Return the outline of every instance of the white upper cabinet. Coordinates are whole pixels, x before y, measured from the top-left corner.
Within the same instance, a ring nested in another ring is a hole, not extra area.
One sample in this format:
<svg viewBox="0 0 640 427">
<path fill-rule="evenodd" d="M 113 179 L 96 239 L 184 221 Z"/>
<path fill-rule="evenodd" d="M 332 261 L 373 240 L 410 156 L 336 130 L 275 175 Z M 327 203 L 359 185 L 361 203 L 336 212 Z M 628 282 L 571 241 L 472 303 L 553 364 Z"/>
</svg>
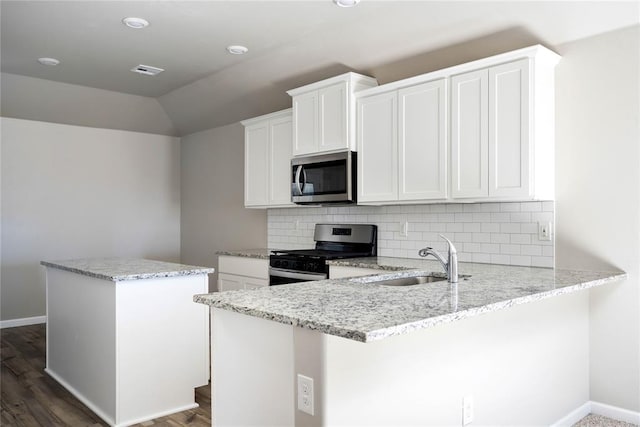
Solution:
<svg viewBox="0 0 640 427">
<path fill-rule="evenodd" d="M 452 201 L 499 201 L 552 200 L 554 196 L 554 68 L 561 57 L 542 46 L 534 46 L 437 71 L 364 91 L 358 94 L 358 131 L 359 203 L 370 204 Z"/>
<path fill-rule="evenodd" d="M 452 181 L 452 199 L 526 200 L 553 196 L 553 190 L 544 174 L 553 174 L 553 156 L 534 158 L 536 152 L 548 152 L 553 150 L 553 135 L 549 134 L 548 128 L 553 129 L 553 118 L 545 111 L 535 118 L 531 89 L 543 84 L 532 79 L 534 59 L 526 58 L 458 75 L 452 77 L 451 129 Z M 546 109 L 553 111 L 553 105 L 548 103 L 549 98 L 537 100 L 539 110 Z M 536 136 L 536 128 L 545 128 Z M 548 91 L 540 86 L 539 91 Z M 545 70 L 539 70 L 540 74 L 544 74 Z"/>
<path fill-rule="evenodd" d="M 245 129 L 245 180 L 244 184 L 245 206 L 264 206 L 268 204 L 268 181 L 269 169 L 268 165 L 269 151 L 269 124 L 267 119 L 266 121 L 247 126 Z"/>
<path fill-rule="evenodd" d="M 445 79 L 425 83 L 398 90 L 399 108 L 399 200 L 422 200 L 447 199 L 447 122 L 447 83 Z"/>
<path fill-rule="evenodd" d="M 441 199 L 446 199 L 447 195 L 446 80 L 442 79 L 397 90 L 360 98 L 357 102 L 358 137 L 358 203 L 388 203 L 402 201 L 415 201 Z"/>
<path fill-rule="evenodd" d="M 292 122 L 291 109 L 281 111 L 241 122 L 245 127 L 245 181 L 244 186 L 246 207 L 276 207 L 295 206 L 291 201 L 291 184 L 290 169 L 292 138 Z"/>
<path fill-rule="evenodd" d="M 527 198 L 530 194 L 530 167 L 529 158 L 530 154 L 529 127 L 530 118 L 529 71 L 530 59 L 521 60 L 489 68 L 489 171 L 489 197 L 520 197 Z"/>
<path fill-rule="evenodd" d="M 377 80 L 351 72 L 286 92 L 292 96 L 293 110 L 293 133 L 292 152 L 294 156 L 309 155 L 321 153 L 345 150 L 355 150 L 355 134 L 354 130 L 355 116 L 355 104 L 354 93 L 360 90 L 377 86 Z"/>
<path fill-rule="evenodd" d="M 357 104 L 358 112 L 357 145 L 357 179 L 358 203 L 379 202 L 390 202 L 398 199 L 397 175 L 398 165 L 397 110 L 397 94 L 392 92 L 359 99 Z"/>
<path fill-rule="evenodd" d="M 451 156 L 452 198 L 488 197 L 488 71 L 485 69 L 451 77 Z"/>
</svg>

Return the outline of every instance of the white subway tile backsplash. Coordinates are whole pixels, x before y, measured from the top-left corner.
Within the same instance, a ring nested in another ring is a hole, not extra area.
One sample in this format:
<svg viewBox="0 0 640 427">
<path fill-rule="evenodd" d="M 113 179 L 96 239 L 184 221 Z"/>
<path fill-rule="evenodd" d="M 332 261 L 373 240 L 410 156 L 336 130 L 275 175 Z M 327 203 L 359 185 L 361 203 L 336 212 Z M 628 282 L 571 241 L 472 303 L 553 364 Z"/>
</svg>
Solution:
<svg viewBox="0 0 640 427">
<path fill-rule="evenodd" d="M 520 244 L 529 245 L 531 242 L 531 235 L 529 234 L 515 234 L 515 233 L 510 235 L 510 242 L 513 244 Z"/>
<path fill-rule="evenodd" d="M 477 222 L 472 222 L 474 223 L 465 223 L 463 224 L 463 228 L 464 232 L 472 232 L 472 233 L 476 232 L 480 232 L 482 231 L 481 227 L 481 223 Z"/>
<path fill-rule="evenodd" d="M 500 244 L 510 243 L 510 234 L 506 233 L 492 233 L 490 234 L 491 238 L 491 243 L 495 243 Z"/>
<path fill-rule="evenodd" d="M 500 231 L 500 223 L 483 223 L 485 222 L 481 223 L 481 232 L 496 233 Z"/>
<path fill-rule="evenodd" d="M 525 202 L 521 204 L 521 211 L 524 212 L 538 212 L 542 211 L 542 202 Z"/>
<path fill-rule="evenodd" d="M 531 266 L 554 267 L 554 241 L 538 241 L 538 222 L 554 222 L 555 202 L 535 202 L 410 205 L 382 206 L 347 206 L 282 208 L 268 210 L 268 243 L 269 247 L 292 248 L 307 248 L 313 246 L 313 231 L 316 223 L 371 223 L 378 225 L 378 254 L 382 256 L 418 258 L 418 249 L 430 246 L 441 252 L 446 251 L 447 245 L 438 235 L 443 234 L 452 240 L 458 249 L 460 261 Z M 406 221 L 408 225 L 407 236 L 400 235 Z"/>
<path fill-rule="evenodd" d="M 515 223 L 505 222 L 500 224 L 500 232 L 503 233 L 518 233 L 518 235 L 521 231 L 521 224 L 519 223 Z"/>
<path fill-rule="evenodd" d="M 506 223 L 510 222 L 510 217 L 511 219 L 510 213 L 506 212 L 502 212 L 500 213 L 496 212 L 492 212 L 491 215 L 491 222 L 495 222 Z"/>
<path fill-rule="evenodd" d="M 450 223 L 446 223 L 446 232 L 451 233 L 459 232 L 463 232 L 464 230 L 464 224 L 462 223 L 457 223 L 454 222 Z"/>
<path fill-rule="evenodd" d="M 472 242 L 483 243 L 487 243 L 491 242 L 491 234 L 489 233 L 485 233 L 479 232 L 481 233 L 473 233 L 472 238 L 473 238 Z"/>
<path fill-rule="evenodd" d="M 527 212 L 513 212 L 515 213 L 511 213 L 510 221 L 513 222 L 523 223 L 527 223 L 531 222 L 531 213 Z"/>
<path fill-rule="evenodd" d="M 502 203 L 500 207 L 500 211 L 503 212 L 520 212 L 521 210 L 521 204 L 519 203 Z"/>
</svg>

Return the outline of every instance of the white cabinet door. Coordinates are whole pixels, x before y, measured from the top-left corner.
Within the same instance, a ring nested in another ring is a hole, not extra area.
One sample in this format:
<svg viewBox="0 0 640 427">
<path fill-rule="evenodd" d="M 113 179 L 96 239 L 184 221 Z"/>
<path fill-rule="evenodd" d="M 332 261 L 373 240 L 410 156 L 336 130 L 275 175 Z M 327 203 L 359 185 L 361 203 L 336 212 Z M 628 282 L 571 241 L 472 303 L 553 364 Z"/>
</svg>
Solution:
<svg viewBox="0 0 640 427">
<path fill-rule="evenodd" d="M 303 94 L 293 97 L 293 154 L 298 155 L 309 154 L 317 151 L 318 143 L 318 134 L 319 130 L 318 123 L 318 91 Z"/>
<path fill-rule="evenodd" d="M 244 285 L 244 289 L 249 290 L 264 288 L 269 286 L 269 280 L 247 277 L 245 277 L 243 285 Z"/>
<path fill-rule="evenodd" d="M 446 79 L 441 79 L 400 90 L 398 94 L 399 112 L 399 200 L 407 200 L 445 199 L 447 195 L 447 154 Z"/>
<path fill-rule="evenodd" d="M 248 126 L 245 129 L 245 181 L 244 186 L 245 206 L 265 206 L 268 202 L 269 148 L 269 130 L 268 121 Z"/>
<path fill-rule="evenodd" d="M 244 285 L 242 276 L 232 275 L 233 274 L 218 273 L 218 291 L 222 292 L 223 291 L 244 289 Z"/>
<path fill-rule="evenodd" d="M 458 198 L 488 197 L 488 70 L 484 69 L 451 77 L 451 149 L 452 197 Z"/>
<path fill-rule="evenodd" d="M 398 190 L 397 179 L 398 175 L 397 104 L 397 98 L 396 91 L 359 99 L 357 103 L 357 115 L 358 127 L 357 132 L 358 162 L 358 202 L 384 202 L 398 200 Z"/>
<path fill-rule="evenodd" d="M 319 145 L 316 150 L 321 152 L 335 150 L 346 149 L 349 147 L 348 134 L 348 87 L 347 82 L 339 82 L 339 83 L 323 88 L 318 91 L 319 106 Z"/>
<path fill-rule="evenodd" d="M 521 60 L 489 68 L 489 125 L 488 129 L 489 141 L 489 197 L 528 197 L 530 188 L 529 145 L 529 59 Z"/>
<path fill-rule="evenodd" d="M 291 179 L 292 135 L 292 120 L 291 115 L 277 119 L 270 120 L 270 157 L 269 162 L 270 166 L 269 187 L 269 204 L 273 206 L 294 205 L 291 201 Z"/>
</svg>

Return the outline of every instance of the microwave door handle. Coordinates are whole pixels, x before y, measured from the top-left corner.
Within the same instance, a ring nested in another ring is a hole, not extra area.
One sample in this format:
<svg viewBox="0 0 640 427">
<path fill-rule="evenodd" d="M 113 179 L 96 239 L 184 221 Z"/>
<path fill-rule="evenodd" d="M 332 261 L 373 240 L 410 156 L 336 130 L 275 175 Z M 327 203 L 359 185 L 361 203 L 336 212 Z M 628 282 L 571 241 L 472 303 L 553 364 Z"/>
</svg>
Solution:
<svg viewBox="0 0 640 427">
<path fill-rule="evenodd" d="M 302 195 L 303 188 L 304 184 L 301 184 L 300 179 L 303 170 L 303 166 L 299 165 L 297 168 L 296 173 L 295 184 L 297 188 L 298 192 L 298 195 Z"/>
<path fill-rule="evenodd" d="M 303 166 L 302 169 L 302 179 L 303 177 L 302 184 L 302 191 L 304 191 L 305 186 L 306 188 L 307 180 L 306 171 Z M 301 193 L 302 195 L 302 192 Z"/>
</svg>

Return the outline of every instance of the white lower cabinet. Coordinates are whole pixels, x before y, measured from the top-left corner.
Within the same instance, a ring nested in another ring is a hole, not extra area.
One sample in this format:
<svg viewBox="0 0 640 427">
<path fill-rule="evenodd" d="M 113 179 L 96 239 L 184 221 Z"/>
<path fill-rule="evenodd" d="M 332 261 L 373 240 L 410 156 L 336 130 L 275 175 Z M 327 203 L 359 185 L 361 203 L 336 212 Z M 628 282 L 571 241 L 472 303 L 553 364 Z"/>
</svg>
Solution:
<svg viewBox="0 0 640 427">
<path fill-rule="evenodd" d="M 245 207 L 261 208 L 295 206 L 291 201 L 291 184 L 290 167 L 292 140 L 292 116 L 290 109 L 241 122 L 245 127 L 245 181 L 244 185 L 245 195 Z"/>
<path fill-rule="evenodd" d="M 358 99 L 357 109 L 358 131 L 357 137 L 358 149 L 358 202 L 367 204 L 447 199 L 447 154 L 446 79 L 439 79 L 390 92 L 382 93 Z"/>
<path fill-rule="evenodd" d="M 243 257 L 227 256 L 220 256 L 218 264 L 218 291 L 222 291 L 246 289 L 256 289 L 269 286 L 268 264 L 268 260 Z"/>
</svg>

